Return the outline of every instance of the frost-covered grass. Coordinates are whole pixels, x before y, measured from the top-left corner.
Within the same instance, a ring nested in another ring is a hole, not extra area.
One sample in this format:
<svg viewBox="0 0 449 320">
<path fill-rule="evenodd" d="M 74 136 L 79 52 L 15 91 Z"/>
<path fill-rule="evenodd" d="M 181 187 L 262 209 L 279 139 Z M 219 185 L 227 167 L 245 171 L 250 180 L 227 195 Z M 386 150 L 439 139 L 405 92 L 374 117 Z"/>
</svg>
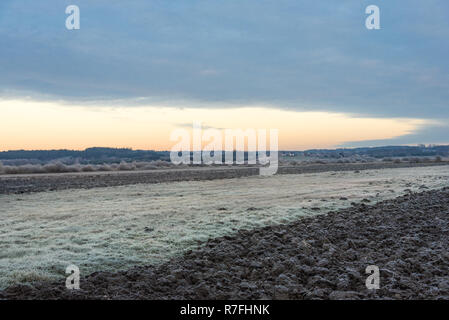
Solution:
<svg viewBox="0 0 449 320">
<path fill-rule="evenodd" d="M 171 183 L 60 191 L 19 195 L 0 195 L 0 288 L 15 283 L 24 283 L 40 280 L 65 280 L 65 267 L 70 264 L 78 265 L 84 275 L 97 270 L 116 270 L 139 264 L 143 265 L 162 262 L 210 238 L 232 233 L 241 228 L 249 229 L 272 224 L 286 223 L 303 216 L 321 213 L 348 206 L 352 202 L 367 198 L 374 202 L 395 197 L 403 193 L 406 189 L 419 190 L 424 185 L 430 188 L 449 186 L 449 166 L 372 170 L 357 172 L 331 172 L 297 175 L 278 175 L 270 177 L 255 176 L 237 179 Z"/>
</svg>

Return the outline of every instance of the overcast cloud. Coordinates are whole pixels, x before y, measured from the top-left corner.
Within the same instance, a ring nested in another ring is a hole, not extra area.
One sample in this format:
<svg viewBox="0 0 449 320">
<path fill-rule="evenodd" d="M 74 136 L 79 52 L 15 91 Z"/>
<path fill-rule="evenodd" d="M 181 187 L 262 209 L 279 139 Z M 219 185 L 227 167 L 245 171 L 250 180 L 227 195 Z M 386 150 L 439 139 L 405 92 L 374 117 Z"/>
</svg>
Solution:
<svg viewBox="0 0 449 320">
<path fill-rule="evenodd" d="M 301 1 L 297 0 L 164 0 L 152 1 L 70 0 L 0 0 L 0 94 L 4 97 L 30 95 L 38 98 L 82 101 L 124 99 L 141 103 L 178 103 L 186 106 L 217 107 L 254 104 L 299 110 L 336 111 L 365 116 L 449 119 L 449 4 L 448 0 L 370 1 L 342 0 Z M 71 4 L 79 5 L 81 12 L 81 30 L 69 31 L 65 29 L 65 7 Z M 365 7 L 371 4 L 379 5 L 381 12 L 381 30 L 366 30 L 365 25 Z M 446 129 L 434 128 L 435 138 Z M 431 140 L 433 136 L 423 129 L 422 133 Z"/>
</svg>

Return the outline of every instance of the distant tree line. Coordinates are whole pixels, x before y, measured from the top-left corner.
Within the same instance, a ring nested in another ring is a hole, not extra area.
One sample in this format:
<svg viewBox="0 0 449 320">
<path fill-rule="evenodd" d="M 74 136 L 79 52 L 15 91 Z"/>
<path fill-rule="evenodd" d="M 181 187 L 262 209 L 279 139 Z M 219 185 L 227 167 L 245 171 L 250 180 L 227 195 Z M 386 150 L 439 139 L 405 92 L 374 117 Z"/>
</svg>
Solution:
<svg viewBox="0 0 449 320">
<path fill-rule="evenodd" d="M 0 160 L 29 160 L 33 159 L 43 162 L 48 162 L 59 159 L 66 159 L 66 162 L 78 161 L 82 163 L 114 163 L 124 161 L 130 162 L 133 161 L 142 161 L 169 160 L 169 152 L 164 151 L 142 150 L 135 150 L 128 148 L 109 148 L 96 147 L 90 148 L 81 151 L 61 149 L 63 150 L 17 150 L 0 152 Z"/>
<path fill-rule="evenodd" d="M 63 149 L 61 150 L 17 150 L 0 152 L 0 160 L 9 161 L 32 161 L 46 163 L 56 160 L 61 160 L 65 163 L 73 163 L 77 162 L 90 164 L 113 163 L 140 161 L 170 161 L 170 151 L 134 150 L 130 148 L 111 148 L 95 147 L 80 151 Z M 302 151 L 281 151 L 279 152 L 295 155 L 301 154 L 307 157 L 332 158 L 341 158 L 357 156 L 361 156 L 377 158 L 396 157 L 443 156 L 449 156 L 449 146 L 428 146 L 421 145 L 417 146 L 397 146 L 375 147 L 353 148 L 325 149 L 317 149 Z M 248 155 L 246 151 L 244 157 L 247 161 Z M 192 159 L 193 153 L 190 154 Z M 224 160 L 224 152 L 222 155 Z"/>
<path fill-rule="evenodd" d="M 404 157 L 435 156 L 449 156 L 449 146 L 445 145 L 437 146 L 439 145 L 432 145 L 428 146 L 421 145 L 417 146 L 395 146 L 373 147 L 350 148 L 328 149 L 321 149 L 309 150 L 302 152 L 304 156 L 330 158 L 341 158 L 355 156 L 363 156 L 376 158 L 395 157 Z"/>
</svg>

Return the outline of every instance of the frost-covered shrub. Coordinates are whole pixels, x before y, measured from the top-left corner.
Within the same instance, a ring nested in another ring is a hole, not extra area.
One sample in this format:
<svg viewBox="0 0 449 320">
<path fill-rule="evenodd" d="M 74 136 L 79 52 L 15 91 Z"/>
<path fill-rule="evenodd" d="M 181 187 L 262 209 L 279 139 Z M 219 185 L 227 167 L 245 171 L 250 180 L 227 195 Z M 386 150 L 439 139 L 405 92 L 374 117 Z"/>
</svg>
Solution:
<svg viewBox="0 0 449 320">
<path fill-rule="evenodd" d="M 44 165 L 44 167 L 45 171 L 49 173 L 56 173 L 67 172 L 67 166 L 62 163 L 58 161 L 57 161 Z"/>
<path fill-rule="evenodd" d="M 154 162 L 135 162 L 133 163 L 136 168 L 136 169 L 141 170 L 154 169 L 157 167 L 152 163 Z"/>
<path fill-rule="evenodd" d="M 90 165 L 84 165 L 84 167 L 83 165 L 81 169 L 82 171 L 83 172 L 91 172 L 96 171 L 94 167 Z"/>
<path fill-rule="evenodd" d="M 22 165 L 24 166 L 19 166 L 18 169 L 19 173 L 44 173 L 46 172 L 42 165 Z"/>
<path fill-rule="evenodd" d="M 20 166 L 5 166 L 4 169 L 4 173 L 9 174 L 20 174 L 39 173 L 44 173 L 45 171 L 42 167 L 41 165 L 22 165 Z"/>
<path fill-rule="evenodd" d="M 118 168 L 120 171 L 124 171 L 135 170 L 136 168 L 134 164 L 132 163 L 127 163 L 123 161 L 122 161 L 119 166 Z"/>
<path fill-rule="evenodd" d="M 100 164 L 96 165 L 88 164 L 81 164 L 77 163 L 69 165 L 65 164 L 60 161 L 54 161 L 44 165 L 38 164 L 10 165 L 5 165 L 0 161 L 0 174 L 24 174 L 47 173 L 57 173 L 80 172 L 112 171 L 121 171 L 144 170 L 154 170 L 160 168 L 173 167 L 172 163 L 166 161 L 158 160 L 159 161 L 143 162 L 136 162 L 128 163 L 123 161 L 119 164 Z"/>
<path fill-rule="evenodd" d="M 115 170 L 109 165 L 107 164 L 101 164 L 103 165 L 99 165 L 94 168 L 98 171 L 111 171 Z"/>
<path fill-rule="evenodd" d="M 153 161 L 152 160 L 151 165 L 153 165 L 157 167 L 168 167 L 172 166 L 172 163 L 167 161 L 159 160 L 155 161 Z"/>
</svg>

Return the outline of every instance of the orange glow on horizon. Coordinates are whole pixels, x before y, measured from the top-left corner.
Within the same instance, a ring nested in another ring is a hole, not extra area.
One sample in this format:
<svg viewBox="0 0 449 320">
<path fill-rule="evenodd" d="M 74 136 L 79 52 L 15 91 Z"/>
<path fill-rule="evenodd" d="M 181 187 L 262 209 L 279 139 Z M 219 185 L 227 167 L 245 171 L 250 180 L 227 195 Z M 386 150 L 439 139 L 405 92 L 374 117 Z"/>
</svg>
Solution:
<svg viewBox="0 0 449 320">
<path fill-rule="evenodd" d="M 139 107 L 92 107 L 44 102 L 13 100 L 0 100 L 0 150 L 35 149 L 71 149 L 80 150 L 91 147 L 126 147 L 136 149 L 169 150 L 176 143 L 169 140 L 171 131 L 181 127 L 189 129 L 194 121 L 202 122 L 203 128 L 258 129 L 279 129 L 279 150 L 301 150 L 315 148 L 333 148 L 345 142 L 393 138 L 412 132 L 428 121 L 419 119 L 354 118 L 341 113 L 291 111 L 262 107 L 248 107 L 215 109 L 175 108 L 155 106 Z"/>
</svg>

